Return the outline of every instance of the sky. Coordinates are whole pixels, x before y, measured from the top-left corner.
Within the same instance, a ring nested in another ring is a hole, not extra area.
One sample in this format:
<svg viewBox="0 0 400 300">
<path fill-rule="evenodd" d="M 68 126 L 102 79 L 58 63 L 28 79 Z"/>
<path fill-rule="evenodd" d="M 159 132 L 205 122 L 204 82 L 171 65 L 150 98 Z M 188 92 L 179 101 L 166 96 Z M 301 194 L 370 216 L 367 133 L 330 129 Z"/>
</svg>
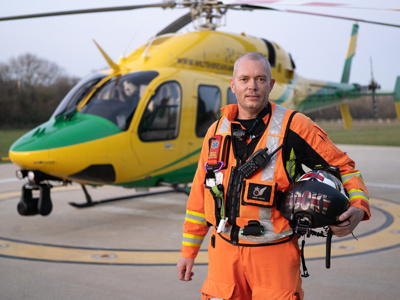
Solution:
<svg viewBox="0 0 400 300">
<path fill-rule="evenodd" d="M 186 13 L 187 9 L 170 9 L 152 8 L 120 12 L 114 12 L 24 20 L 6 21 L 0 23 L 0 62 L 5 62 L 20 55 L 31 53 L 55 63 L 64 69 L 69 76 L 84 77 L 98 70 L 106 68 L 107 64 L 93 42 L 93 38 L 114 61 L 143 44 L 167 25 Z M 261 11 L 237 11 L 229 10 L 225 19 L 226 26 L 217 29 L 224 32 L 241 33 L 273 41 L 290 53 L 295 61 L 297 73 L 308 78 L 336 82 L 340 81 L 352 27 L 354 22 L 329 18 L 283 12 Z M 400 28 L 360 23 L 358 41 L 349 82 L 367 85 L 371 79 L 371 58 L 374 78 L 384 90 L 393 90 L 397 76 L 400 76 Z M 278 2 L 274 7 L 285 9 L 302 10 L 342 16 L 348 16 L 400 25 L 400 0 L 364 0 L 344 1 L 320 0 L 326 2 L 352 4 L 348 7 L 316 7 L 292 5 L 307 2 L 296 0 Z M 39 0 L 0 0 L 0 17 L 68 10 L 152 3 L 161 2 L 156 0 L 149 1 L 131 0 L 77 0 L 61 1 Z M 181 32 L 194 31 L 193 25 L 187 25 Z M 399 11 L 375 9 L 379 7 L 399 9 Z M 371 9 L 362 9 L 354 8 L 362 6 Z"/>
</svg>

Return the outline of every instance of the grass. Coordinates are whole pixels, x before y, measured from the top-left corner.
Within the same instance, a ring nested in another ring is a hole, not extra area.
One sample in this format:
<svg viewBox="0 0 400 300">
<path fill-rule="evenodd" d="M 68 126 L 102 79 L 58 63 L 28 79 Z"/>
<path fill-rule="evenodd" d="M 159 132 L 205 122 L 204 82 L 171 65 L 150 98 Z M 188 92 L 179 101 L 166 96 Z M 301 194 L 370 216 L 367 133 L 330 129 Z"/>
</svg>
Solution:
<svg viewBox="0 0 400 300">
<path fill-rule="evenodd" d="M 400 121 L 392 120 L 388 121 L 370 120 L 353 120 L 353 126 L 352 130 L 345 130 L 343 126 L 342 122 L 317 121 L 318 125 L 327 133 L 329 137 L 334 143 L 339 144 L 373 145 L 394 146 L 400 146 Z"/>
<path fill-rule="evenodd" d="M 30 130 L 28 129 L 0 129 L 0 156 L 1 158 L 6 157 L 8 157 L 8 151 L 13 142 L 15 141 L 24 134 Z"/>
<path fill-rule="evenodd" d="M 370 120 L 363 121 L 357 120 L 353 120 L 353 130 L 345 130 L 342 123 L 339 121 L 317 121 L 318 125 L 327 133 L 332 141 L 337 144 L 375 145 L 396 146 L 400 146 L 400 121 L 392 120 L 390 122 Z M 11 144 L 30 129 L 0 129 L 0 157 L 8 157 L 8 150 Z"/>
</svg>

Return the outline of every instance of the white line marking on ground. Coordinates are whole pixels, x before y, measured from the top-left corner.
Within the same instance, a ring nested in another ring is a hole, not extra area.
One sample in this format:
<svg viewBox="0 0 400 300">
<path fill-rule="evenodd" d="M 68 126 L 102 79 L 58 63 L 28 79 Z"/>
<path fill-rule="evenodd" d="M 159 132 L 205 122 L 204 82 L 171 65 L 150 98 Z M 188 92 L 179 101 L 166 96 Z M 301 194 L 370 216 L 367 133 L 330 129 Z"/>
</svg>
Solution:
<svg viewBox="0 0 400 300">
<path fill-rule="evenodd" d="M 385 188 L 400 189 L 400 185 L 389 184 L 375 183 L 367 183 L 369 182 L 365 183 L 366 186 L 377 187 Z"/>
</svg>

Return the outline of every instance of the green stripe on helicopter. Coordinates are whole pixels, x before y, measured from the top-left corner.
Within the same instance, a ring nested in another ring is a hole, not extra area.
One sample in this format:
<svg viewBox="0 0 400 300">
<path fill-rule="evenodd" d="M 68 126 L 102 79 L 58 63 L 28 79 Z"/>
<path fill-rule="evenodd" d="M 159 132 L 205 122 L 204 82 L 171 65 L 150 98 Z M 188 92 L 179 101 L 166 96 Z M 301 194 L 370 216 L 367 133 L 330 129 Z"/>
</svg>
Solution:
<svg viewBox="0 0 400 300">
<path fill-rule="evenodd" d="M 357 98 L 361 96 L 356 86 L 352 84 L 329 82 L 325 84 L 320 86 L 316 89 L 314 93 L 310 94 L 303 100 L 299 104 L 295 109 L 305 113 L 326 107 L 330 107 L 338 104 L 343 103 L 343 98 Z M 316 87 L 316 85 L 313 86 Z"/>
<path fill-rule="evenodd" d="M 287 88 L 286 88 L 284 93 L 276 100 L 273 100 L 273 102 L 279 105 L 280 105 L 288 99 L 293 90 L 293 86 L 291 85 L 287 85 Z"/>
<path fill-rule="evenodd" d="M 164 166 L 158 169 L 151 171 L 151 173 L 144 174 L 139 178 L 145 178 L 122 184 L 122 186 L 127 187 L 148 187 L 156 185 L 160 180 L 168 182 L 168 178 L 174 178 L 175 181 L 182 182 L 191 182 L 193 179 L 193 175 L 197 168 L 198 162 L 189 165 L 184 167 L 180 167 L 172 171 L 165 173 L 163 173 L 153 176 L 150 174 L 155 174 L 162 171 L 179 164 L 181 162 L 194 156 L 198 156 L 201 151 L 201 147 L 192 152 L 171 163 Z"/>
<path fill-rule="evenodd" d="M 74 145 L 99 139 L 122 132 L 115 124 L 103 118 L 93 115 L 76 113 L 70 120 L 64 120 L 60 121 L 53 118 L 32 130 L 20 138 L 11 146 L 10 151 L 17 152 L 46 150 Z"/>
<path fill-rule="evenodd" d="M 188 183 L 193 181 L 193 176 L 196 171 L 198 163 L 197 162 L 184 167 L 182 167 L 172 171 L 165 173 L 159 174 L 155 176 L 147 176 L 146 178 L 133 181 L 127 183 L 117 184 L 126 188 L 141 187 L 153 187 L 157 185 L 160 181 L 172 183 L 177 183 L 175 182 L 184 183 Z M 169 178 L 173 178 L 174 182 L 170 182 Z"/>
</svg>

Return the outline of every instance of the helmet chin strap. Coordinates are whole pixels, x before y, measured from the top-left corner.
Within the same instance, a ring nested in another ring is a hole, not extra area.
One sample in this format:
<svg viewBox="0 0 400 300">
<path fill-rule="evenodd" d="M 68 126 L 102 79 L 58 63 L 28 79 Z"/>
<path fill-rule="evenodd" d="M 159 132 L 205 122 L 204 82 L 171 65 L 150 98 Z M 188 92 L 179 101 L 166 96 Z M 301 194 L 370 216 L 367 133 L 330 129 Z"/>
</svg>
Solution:
<svg viewBox="0 0 400 300">
<path fill-rule="evenodd" d="M 318 232 L 310 229 L 310 225 L 312 224 L 311 220 L 306 216 L 301 216 L 303 217 L 298 218 L 296 224 L 295 233 L 303 237 L 301 249 L 301 260 L 303 272 L 300 276 L 306 278 L 310 276 L 310 275 L 306 266 L 304 254 L 305 238 L 312 236 L 310 235 L 326 237 L 326 250 L 325 265 L 328 270 L 330 268 L 331 250 L 331 243 L 333 232 L 329 227 L 324 227 L 324 231 Z M 349 227 L 349 224 L 345 225 Z"/>
<path fill-rule="evenodd" d="M 328 270 L 330 268 L 331 248 L 331 242 L 333 233 L 331 229 L 329 227 L 325 227 L 324 230 L 325 231 L 317 232 L 308 228 L 308 226 L 303 224 L 304 225 L 297 226 L 296 229 L 296 233 L 300 234 L 299 233 L 300 231 L 304 232 L 303 237 L 301 249 L 301 260 L 303 271 L 302 275 L 300 276 L 306 278 L 310 276 L 310 275 L 307 269 L 305 262 L 304 252 L 305 240 L 306 237 L 310 237 L 311 235 L 323 237 L 326 237 L 326 250 L 325 265 Z M 298 232 L 298 228 L 302 228 L 299 230 Z"/>
<path fill-rule="evenodd" d="M 306 215 L 297 219 L 297 224 L 295 229 L 295 233 L 303 237 L 301 249 L 301 259 L 303 271 L 302 277 L 306 278 L 310 276 L 305 263 L 304 253 L 305 239 L 306 237 L 310 237 L 312 235 L 322 237 L 326 237 L 326 250 L 325 265 L 327 269 L 330 269 L 331 263 L 330 264 L 331 258 L 331 244 L 333 232 L 328 226 L 324 227 L 324 231 L 318 232 L 309 228 L 311 224 L 310 220 Z M 335 225 L 338 227 L 345 227 L 350 226 L 351 222 L 348 218 L 348 223 L 344 225 Z M 352 231 L 352 235 L 358 242 L 358 240 Z"/>
<path fill-rule="evenodd" d="M 310 230 L 311 221 L 307 216 L 303 216 L 298 218 L 297 217 L 296 224 L 295 233 L 296 233 L 301 236 L 302 235 L 303 237 L 301 249 L 301 260 L 303 271 L 302 275 L 300 276 L 306 278 L 310 276 L 305 263 L 304 251 L 305 241 L 305 236 L 310 237 L 311 233 L 312 235 L 312 230 Z"/>
<path fill-rule="evenodd" d="M 328 227 L 326 243 L 326 252 L 325 265 L 328 270 L 330 267 L 331 249 L 331 242 L 333 234 L 333 230 Z M 344 225 L 341 225 L 339 224 L 335 226 L 339 227 L 346 227 L 351 225 L 351 220 L 349 219 L 347 219 L 348 223 Z M 352 231 L 352 235 L 358 242 L 358 240 Z"/>
<path fill-rule="evenodd" d="M 304 252 L 305 240 L 305 236 L 303 236 L 301 251 L 301 259 L 303 271 L 303 274 L 301 274 L 301 278 L 302 277 L 306 278 L 310 276 L 310 274 L 309 274 L 305 263 Z"/>
<path fill-rule="evenodd" d="M 325 265 L 328 270 L 330 268 L 331 250 L 331 243 L 333 232 L 329 227 L 327 234 L 326 245 L 326 250 Z"/>
</svg>

